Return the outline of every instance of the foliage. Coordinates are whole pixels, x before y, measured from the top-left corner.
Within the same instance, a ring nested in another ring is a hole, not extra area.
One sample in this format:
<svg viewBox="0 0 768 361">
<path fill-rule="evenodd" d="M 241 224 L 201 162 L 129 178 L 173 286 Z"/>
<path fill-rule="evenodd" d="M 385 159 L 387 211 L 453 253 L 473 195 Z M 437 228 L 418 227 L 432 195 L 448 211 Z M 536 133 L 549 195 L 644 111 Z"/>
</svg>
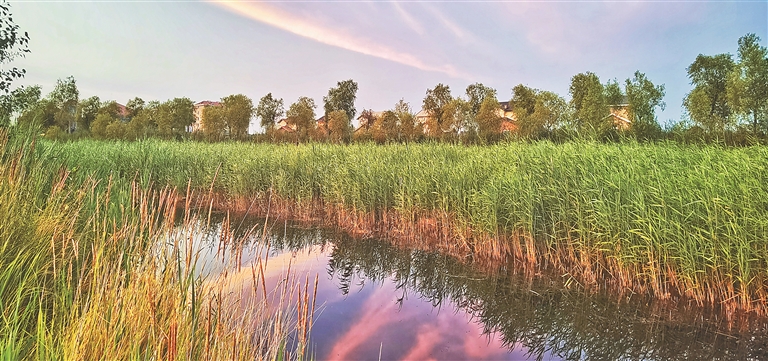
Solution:
<svg viewBox="0 0 768 361">
<path fill-rule="evenodd" d="M 501 132 L 501 126 L 503 119 L 499 114 L 500 108 L 498 101 L 494 96 L 487 96 L 483 101 L 475 118 L 478 126 L 478 135 L 485 143 L 491 143 L 498 140 Z"/>
<path fill-rule="evenodd" d="M 449 106 L 453 100 L 449 86 L 440 83 L 431 89 L 427 89 L 425 97 L 423 100 L 423 108 L 432 119 L 430 119 L 433 124 L 427 124 L 429 129 L 430 135 L 433 137 L 437 137 L 441 135 L 441 129 L 445 127 L 443 124 L 447 117 L 451 116 Z"/>
<path fill-rule="evenodd" d="M 285 113 L 283 106 L 283 98 L 279 99 L 273 98 L 272 94 L 270 93 L 261 98 L 255 112 L 257 117 L 261 119 L 260 125 L 268 131 L 273 129 L 277 120 Z"/>
<path fill-rule="evenodd" d="M 128 118 L 132 118 L 136 116 L 140 112 L 142 111 L 146 103 L 142 98 L 136 97 L 131 99 L 127 102 L 125 106 L 127 110 L 128 114 Z"/>
<path fill-rule="evenodd" d="M 760 46 L 760 38 L 751 32 L 738 40 L 738 62 L 735 66 L 728 80 L 727 89 L 727 101 L 736 112 L 751 117 L 752 133 L 757 136 L 761 124 L 764 131 L 768 131 L 768 51 L 765 46 Z"/>
<path fill-rule="evenodd" d="M 226 129 L 225 110 L 219 106 L 208 106 L 203 109 L 202 118 L 201 120 L 205 136 L 208 140 L 215 141 L 221 140 L 224 137 Z"/>
<path fill-rule="evenodd" d="M 355 106 L 356 94 L 358 90 L 358 84 L 351 79 L 337 82 L 337 86 L 333 88 L 330 88 L 327 95 L 323 97 L 325 116 L 327 116 L 332 112 L 338 110 L 344 111 L 346 113 L 348 121 L 354 118 L 356 111 Z"/>
<path fill-rule="evenodd" d="M 0 95 L 0 127 L 6 126 L 10 125 L 12 121 L 39 102 L 41 95 L 41 87 L 38 85 L 26 87 L 23 86 L 13 90 L 10 94 L 4 94 Z"/>
<path fill-rule="evenodd" d="M 608 81 L 604 86 L 605 100 L 609 106 L 624 105 L 627 100 L 626 97 L 627 96 L 622 90 L 617 80 L 613 79 Z"/>
<path fill-rule="evenodd" d="M 251 121 L 254 111 L 252 100 L 243 94 L 238 94 L 236 95 L 232 95 L 222 98 L 223 114 L 230 137 L 236 139 L 244 139 Z"/>
<path fill-rule="evenodd" d="M 6 64 L 19 57 L 23 57 L 30 52 L 28 47 L 29 41 L 29 36 L 27 32 L 21 33 L 19 26 L 14 23 L 11 17 L 10 5 L 4 0 L 0 4 L 0 65 Z M 14 79 L 22 78 L 27 73 L 25 69 L 14 68 L 6 70 L 4 66 L 0 70 L 0 91 L 8 93 L 10 89 L 11 83 Z"/>
<path fill-rule="evenodd" d="M 99 113 L 91 124 L 90 132 L 93 137 L 97 139 L 107 139 L 107 128 L 110 124 L 116 120 L 107 113 Z"/>
<path fill-rule="evenodd" d="M 557 127 L 565 123 L 569 117 L 569 110 L 568 105 L 565 100 L 556 94 L 548 91 L 539 91 L 535 98 L 534 112 L 519 120 L 520 128 L 520 134 L 523 138 L 532 139 L 544 139 Z"/>
<path fill-rule="evenodd" d="M 348 117 L 347 119 L 348 114 L 342 110 L 333 110 L 326 117 L 330 140 L 335 143 L 347 143 L 351 139 L 352 129 Z"/>
<path fill-rule="evenodd" d="M 599 137 L 603 135 L 612 128 L 611 122 L 607 118 L 610 113 L 606 103 L 603 86 L 595 73 L 587 72 L 585 73 L 580 73 L 572 77 L 569 89 L 572 98 L 571 105 L 574 110 L 574 116 L 577 129 L 589 138 Z"/>
<path fill-rule="evenodd" d="M 656 138 L 662 132 L 655 115 L 655 110 L 657 107 L 663 110 L 665 106 L 663 99 L 665 94 L 664 89 L 664 84 L 656 86 L 642 73 L 636 70 L 633 80 L 627 79 L 625 84 L 630 115 L 632 122 L 632 131 L 639 139 L 649 139 Z"/>
<path fill-rule="evenodd" d="M 176 137 L 177 138 L 187 133 L 187 127 L 191 126 L 194 122 L 194 104 L 189 98 L 174 98 L 163 103 L 158 106 L 154 120 L 157 127 L 157 131 L 160 136 L 167 139 Z"/>
<path fill-rule="evenodd" d="M 99 96 L 93 96 L 86 99 L 81 100 L 78 106 L 76 117 L 76 121 L 78 129 L 90 129 L 92 123 L 95 119 L 101 108 L 101 102 Z"/>
<path fill-rule="evenodd" d="M 512 108 L 515 112 L 515 115 L 519 118 L 524 118 L 533 113 L 535 109 L 536 97 L 538 90 L 530 88 L 522 84 L 518 84 L 513 89 L 513 97 L 510 101 Z"/>
<path fill-rule="evenodd" d="M 709 132 L 722 133 L 730 122 L 731 108 L 727 100 L 727 84 L 729 76 L 733 70 L 735 65 L 730 54 L 720 54 L 713 56 L 707 56 L 699 54 L 695 60 L 686 70 L 694 88 L 685 98 L 683 103 L 692 121 L 701 126 Z"/>
<path fill-rule="evenodd" d="M 481 83 L 475 83 L 468 86 L 465 91 L 470 108 L 471 113 L 473 117 L 477 115 L 481 108 L 482 104 L 486 99 L 490 97 L 495 99 L 497 98 L 497 94 L 496 90 L 490 87 L 485 86 Z"/>
<path fill-rule="evenodd" d="M 296 141 L 307 141 L 315 128 L 315 112 L 316 106 L 313 99 L 306 97 L 300 97 L 295 103 L 291 104 L 286 114 L 288 123 L 296 128 Z"/>
</svg>

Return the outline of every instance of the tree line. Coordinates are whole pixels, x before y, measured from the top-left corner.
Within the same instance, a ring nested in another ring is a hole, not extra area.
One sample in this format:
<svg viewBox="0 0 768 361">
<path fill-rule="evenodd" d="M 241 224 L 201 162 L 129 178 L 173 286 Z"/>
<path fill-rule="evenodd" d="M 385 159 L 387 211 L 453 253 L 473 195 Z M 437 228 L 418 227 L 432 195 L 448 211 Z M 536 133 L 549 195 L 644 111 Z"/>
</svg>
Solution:
<svg viewBox="0 0 768 361">
<path fill-rule="evenodd" d="M 439 84 L 427 90 L 419 112 L 402 99 L 390 109 L 382 112 L 363 110 L 358 117 L 358 129 L 353 128 L 353 120 L 358 113 L 355 107 L 358 84 L 351 79 L 338 82 L 324 97 L 320 120 L 314 99 L 302 96 L 286 108 L 283 100 L 268 93 L 256 104 L 244 94 L 230 95 L 201 108 L 200 123 L 195 126 L 195 105 L 189 98 L 176 98 L 161 102 L 133 98 L 124 107 L 113 101 L 103 101 L 96 96 L 80 100 L 75 78 L 59 79 L 52 92 L 43 98 L 40 86 L 21 87 L 0 96 L 0 126 L 33 125 L 41 126 L 46 136 L 53 139 L 77 139 L 85 137 L 132 140 L 154 137 L 166 139 L 196 139 L 212 141 L 253 139 L 258 141 L 291 142 L 323 141 L 341 143 L 373 141 L 379 143 L 431 140 L 472 143 L 491 143 L 506 139 L 544 139 L 561 140 L 579 138 L 614 140 L 626 137 L 649 140 L 670 138 L 685 141 L 722 141 L 740 144 L 765 142 L 768 131 L 768 52 L 755 34 L 748 34 L 738 39 L 738 51 L 735 59 L 731 54 L 699 55 L 686 70 L 693 89 L 683 99 L 684 115 L 681 121 L 665 128 L 661 127 L 656 116 L 657 109 L 664 109 L 665 86 L 655 84 L 640 70 L 622 82 L 615 79 L 603 83 L 593 72 L 578 73 L 570 79 L 569 102 L 556 93 L 519 84 L 512 88 L 512 98 L 500 104 L 497 91 L 480 83 L 470 84 L 461 96 L 453 96 L 449 85 Z M 259 120 L 265 133 L 249 136 L 248 128 L 253 117 Z"/>
</svg>

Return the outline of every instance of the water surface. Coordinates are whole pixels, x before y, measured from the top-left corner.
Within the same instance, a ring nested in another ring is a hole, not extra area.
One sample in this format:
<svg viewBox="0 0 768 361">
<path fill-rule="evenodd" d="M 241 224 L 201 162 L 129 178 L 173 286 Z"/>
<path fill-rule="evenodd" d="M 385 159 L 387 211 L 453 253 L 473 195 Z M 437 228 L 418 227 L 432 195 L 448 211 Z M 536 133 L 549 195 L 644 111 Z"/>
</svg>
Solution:
<svg viewBox="0 0 768 361">
<path fill-rule="evenodd" d="M 296 274 L 303 274 L 312 281 L 318 275 L 317 306 L 310 341 L 312 353 L 319 360 L 429 360 L 579 360 L 687 360 L 712 359 L 733 360 L 768 359 L 768 332 L 762 321 L 729 326 L 714 316 L 668 308 L 637 298 L 619 302 L 605 295 L 585 293 L 565 287 L 563 280 L 556 277 L 517 275 L 508 267 L 500 269 L 492 275 L 448 257 L 434 253 L 398 249 L 383 241 L 371 240 L 357 241 L 328 230 L 308 228 L 284 221 L 264 226 L 264 220 L 253 218 L 225 218 L 218 214 L 199 241 L 202 247 L 200 272 L 211 274 L 225 272 L 236 282 L 252 280 L 251 266 L 267 260 L 266 280 L 269 285 L 278 284 L 288 267 Z M 242 256 L 235 257 L 217 242 L 223 226 L 244 240 L 239 242 Z"/>
</svg>

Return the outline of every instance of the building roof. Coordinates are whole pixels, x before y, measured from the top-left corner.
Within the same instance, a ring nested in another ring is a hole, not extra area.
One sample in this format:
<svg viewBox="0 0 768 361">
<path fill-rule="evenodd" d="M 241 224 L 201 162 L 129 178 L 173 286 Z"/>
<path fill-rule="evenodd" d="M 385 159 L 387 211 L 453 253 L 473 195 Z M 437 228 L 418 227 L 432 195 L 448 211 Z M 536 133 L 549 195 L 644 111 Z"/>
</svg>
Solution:
<svg viewBox="0 0 768 361">
<path fill-rule="evenodd" d="M 206 106 L 220 106 L 221 104 L 221 102 L 213 101 L 209 101 L 205 100 L 207 101 L 201 101 L 197 103 L 194 105 L 195 107 Z"/>
</svg>

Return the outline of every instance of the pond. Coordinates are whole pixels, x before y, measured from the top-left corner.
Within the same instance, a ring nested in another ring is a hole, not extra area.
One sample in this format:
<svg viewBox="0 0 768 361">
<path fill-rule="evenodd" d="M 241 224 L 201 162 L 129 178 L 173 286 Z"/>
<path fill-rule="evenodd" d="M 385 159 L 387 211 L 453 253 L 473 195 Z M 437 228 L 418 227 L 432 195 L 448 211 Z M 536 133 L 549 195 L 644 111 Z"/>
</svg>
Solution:
<svg viewBox="0 0 768 361">
<path fill-rule="evenodd" d="M 764 321 L 752 320 L 729 324 L 701 311 L 666 307 L 638 298 L 621 301 L 604 294 L 588 294 L 568 285 L 561 277 L 518 274 L 510 266 L 489 272 L 436 253 L 399 249 L 379 240 L 355 240 L 331 230 L 306 227 L 287 221 L 265 223 L 263 219 L 219 215 L 213 216 L 210 222 L 201 222 L 199 272 L 211 275 L 226 273 L 235 284 L 252 280 L 252 267 L 258 263 L 266 264 L 266 285 L 278 284 L 287 269 L 312 283 L 317 275 L 316 307 L 309 342 L 311 353 L 318 360 L 570 360 L 680 360 L 685 359 L 768 360 L 768 329 Z M 232 234 L 240 246 L 225 245 L 218 241 L 222 234 Z"/>
</svg>

